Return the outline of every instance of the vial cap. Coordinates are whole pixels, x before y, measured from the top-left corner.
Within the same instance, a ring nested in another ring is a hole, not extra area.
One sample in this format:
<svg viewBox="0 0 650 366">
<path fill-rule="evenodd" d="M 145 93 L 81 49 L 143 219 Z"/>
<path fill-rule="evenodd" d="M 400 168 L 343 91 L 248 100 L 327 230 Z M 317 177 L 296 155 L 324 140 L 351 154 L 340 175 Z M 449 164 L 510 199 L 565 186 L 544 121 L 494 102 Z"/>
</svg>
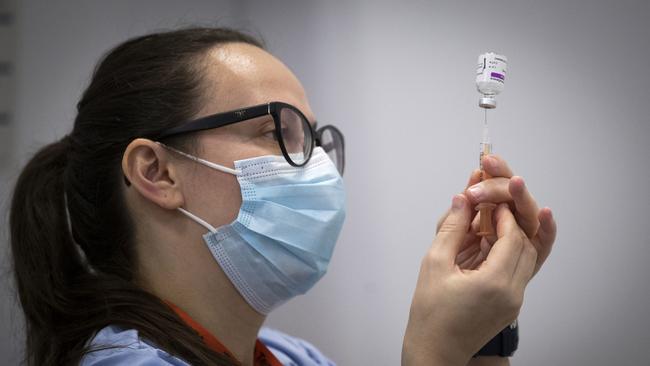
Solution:
<svg viewBox="0 0 650 366">
<path fill-rule="evenodd" d="M 479 105 L 481 108 L 490 109 L 496 108 L 497 103 L 495 98 L 491 97 L 481 97 L 479 100 Z"/>
</svg>

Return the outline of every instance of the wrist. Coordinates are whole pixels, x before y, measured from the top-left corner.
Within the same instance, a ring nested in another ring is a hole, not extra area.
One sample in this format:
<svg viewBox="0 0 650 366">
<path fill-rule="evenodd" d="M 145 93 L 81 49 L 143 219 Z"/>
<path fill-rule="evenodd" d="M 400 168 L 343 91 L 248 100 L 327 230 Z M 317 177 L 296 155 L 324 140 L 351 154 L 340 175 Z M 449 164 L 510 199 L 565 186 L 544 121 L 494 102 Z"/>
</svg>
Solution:
<svg viewBox="0 0 650 366">
<path fill-rule="evenodd" d="M 402 366 L 418 366 L 422 365 L 431 366 L 465 366 L 471 358 L 471 355 L 459 351 L 457 347 L 452 346 L 443 342 L 435 341 L 429 337 L 405 337 L 402 350 Z M 427 342 L 422 341 L 427 340 Z"/>
</svg>

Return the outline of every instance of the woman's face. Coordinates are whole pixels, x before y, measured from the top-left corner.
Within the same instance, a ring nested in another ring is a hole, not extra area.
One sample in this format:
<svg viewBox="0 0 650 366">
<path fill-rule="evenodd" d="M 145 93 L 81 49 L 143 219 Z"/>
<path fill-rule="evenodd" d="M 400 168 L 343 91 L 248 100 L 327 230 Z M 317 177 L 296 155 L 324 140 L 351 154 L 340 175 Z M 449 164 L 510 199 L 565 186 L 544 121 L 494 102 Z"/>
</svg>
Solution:
<svg viewBox="0 0 650 366">
<path fill-rule="evenodd" d="M 310 122 L 314 123 L 315 119 L 302 86 L 293 73 L 280 61 L 262 49 L 243 43 L 233 43 L 217 47 L 208 54 L 206 60 L 206 74 L 203 83 L 203 108 L 197 113 L 196 118 L 222 112 L 248 107 L 273 101 L 280 101 L 293 105 L 303 112 Z M 230 223 L 237 217 L 241 203 L 240 187 L 235 176 L 215 170 L 185 159 L 180 159 L 181 186 L 185 200 L 183 207 L 217 227 Z M 265 155 L 282 155 L 278 144 L 274 137 L 274 125 L 272 117 L 268 115 L 223 127 L 196 133 L 198 150 L 194 152 L 196 156 L 218 164 L 233 168 L 235 161 Z"/>
</svg>

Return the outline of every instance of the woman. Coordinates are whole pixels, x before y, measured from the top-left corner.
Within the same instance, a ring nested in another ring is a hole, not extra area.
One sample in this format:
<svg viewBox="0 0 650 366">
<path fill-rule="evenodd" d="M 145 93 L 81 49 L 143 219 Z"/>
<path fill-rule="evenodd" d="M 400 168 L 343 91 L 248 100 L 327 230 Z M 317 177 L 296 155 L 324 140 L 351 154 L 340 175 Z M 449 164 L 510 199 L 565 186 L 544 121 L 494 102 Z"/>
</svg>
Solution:
<svg viewBox="0 0 650 366">
<path fill-rule="evenodd" d="M 10 216 L 12 251 L 19 296 L 26 317 L 28 363 L 35 365 L 85 364 L 248 365 L 324 365 L 332 362 L 307 342 L 267 329 L 260 330 L 267 314 L 290 298 L 306 292 L 324 274 L 345 216 L 345 198 L 342 186 L 343 144 L 341 133 L 332 126 L 318 128 L 303 89 L 296 77 L 255 39 L 230 29 L 196 28 L 142 36 L 128 41 L 109 52 L 101 61 L 81 99 L 72 132 L 59 141 L 42 148 L 25 167 L 15 187 Z M 443 220 L 436 241 L 423 262 L 404 341 L 403 362 L 411 365 L 438 360 L 445 364 L 465 364 L 480 347 L 517 317 L 527 282 L 549 253 L 555 230 L 549 210 L 540 211 L 519 178 L 514 178 L 504 162 L 493 156 L 484 162 L 495 179 L 479 183 L 475 172 L 469 182 L 482 193 L 473 196 L 470 190 L 454 198 L 453 207 Z M 504 202 L 496 211 L 498 238 L 492 251 L 473 234 L 471 206 L 481 201 Z"/>
</svg>

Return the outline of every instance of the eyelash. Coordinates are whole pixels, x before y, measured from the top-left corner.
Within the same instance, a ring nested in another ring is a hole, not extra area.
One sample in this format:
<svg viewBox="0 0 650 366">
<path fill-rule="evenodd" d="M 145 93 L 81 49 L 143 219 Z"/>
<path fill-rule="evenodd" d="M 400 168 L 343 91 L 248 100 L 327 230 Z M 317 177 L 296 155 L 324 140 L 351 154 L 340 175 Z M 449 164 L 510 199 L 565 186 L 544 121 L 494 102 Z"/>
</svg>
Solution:
<svg viewBox="0 0 650 366">
<path fill-rule="evenodd" d="M 268 131 L 264 133 L 263 132 L 263 137 L 264 136 L 270 139 L 277 140 L 275 130 L 270 130 L 272 131 Z"/>
<path fill-rule="evenodd" d="M 275 126 L 276 125 L 272 124 L 272 129 L 262 133 L 262 135 L 275 141 L 279 140 L 278 139 L 276 133 Z M 282 127 L 284 128 L 281 128 L 283 135 L 286 131 L 287 129 L 286 127 Z"/>
</svg>

